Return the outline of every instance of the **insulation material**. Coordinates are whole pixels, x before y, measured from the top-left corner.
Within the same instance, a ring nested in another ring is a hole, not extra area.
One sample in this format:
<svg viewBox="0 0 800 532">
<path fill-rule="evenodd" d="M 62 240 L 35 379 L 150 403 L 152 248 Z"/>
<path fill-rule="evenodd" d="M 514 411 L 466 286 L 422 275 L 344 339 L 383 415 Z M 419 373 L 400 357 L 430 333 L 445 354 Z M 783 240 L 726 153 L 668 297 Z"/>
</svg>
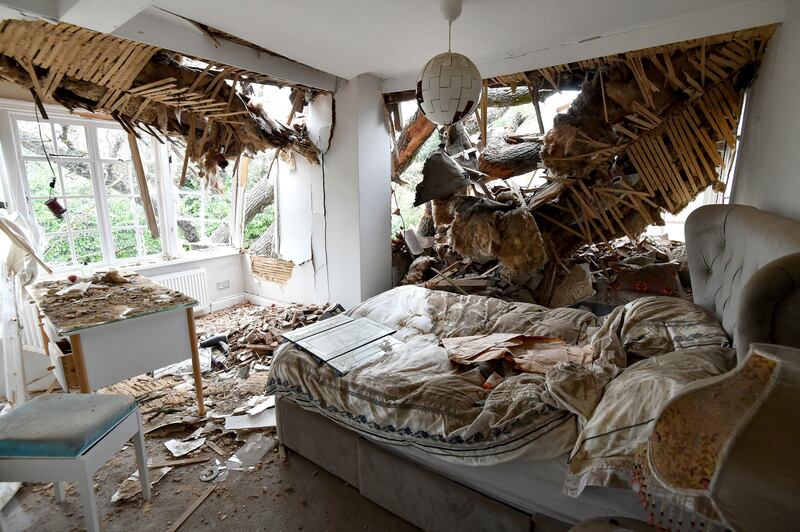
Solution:
<svg viewBox="0 0 800 532">
<path fill-rule="evenodd" d="M 407 273 L 401 282 L 401 284 L 418 284 L 430 278 L 431 274 L 431 268 L 438 266 L 438 261 L 434 257 L 426 256 L 420 256 L 411 263 Z"/>
<path fill-rule="evenodd" d="M 511 275 L 536 271 L 548 261 L 542 237 L 535 220 L 527 208 L 504 204 L 485 199 L 463 197 L 455 208 L 456 214 L 450 229 L 450 241 L 455 252 L 482 262 L 496 257 Z"/>
<path fill-rule="evenodd" d="M 550 304 L 554 307 L 563 307 L 570 306 L 594 295 L 595 291 L 593 287 L 591 272 L 588 264 L 584 263 L 582 264 L 577 264 L 571 267 L 568 274 L 562 279 L 559 285 L 555 288 L 551 297 Z"/>
<path fill-rule="evenodd" d="M 257 104 L 249 105 L 248 97 L 240 91 L 244 83 L 278 83 L 275 79 L 238 68 L 210 63 L 205 69 L 188 66 L 179 55 L 156 47 L 114 36 L 106 35 L 65 23 L 54 24 L 39 20 L 0 20 L 0 77 L 31 91 L 42 114 L 46 115 L 42 102 L 52 99 L 71 110 L 79 108 L 113 117 L 129 134 L 139 135 L 139 131 L 181 137 L 186 141 L 188 148 L 182 172 L 184 177 L 189 158 L 200 165 L 204 176 L 214 181 L 218 168 L 223 168 L 243 154 L 251 154 L 273 147 L 295 152 L 317 164 L 319 150 L 304 134 L 271 118 Z"/>
</svg>

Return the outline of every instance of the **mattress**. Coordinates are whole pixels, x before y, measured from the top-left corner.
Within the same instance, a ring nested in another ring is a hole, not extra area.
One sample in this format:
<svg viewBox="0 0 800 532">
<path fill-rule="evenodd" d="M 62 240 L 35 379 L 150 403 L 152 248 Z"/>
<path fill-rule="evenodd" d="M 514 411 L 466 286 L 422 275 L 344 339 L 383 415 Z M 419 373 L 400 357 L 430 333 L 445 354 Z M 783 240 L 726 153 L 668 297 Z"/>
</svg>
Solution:
<svg viewBox="0 0 800 532">
<path fill-rule="evenodd" d="M 637 494 L 628 489 L 588 487 L 576 498 L 563 494 L 562 487 L 567 470 L 567 454 L 551 460 L 538 460 L 528 456 L 520 456 L 511 461 L 485 466 L 475 466 L 453 463 L 412 447 L 375 443 L 391 453 L 401 456 L 456 482 L 493 498 L 507 505 L 532 515 L 543 514 L 567 523 L 574 523 L 600 516 L 628 517 L 647 521 L 647 517 Z"/>
</svg>

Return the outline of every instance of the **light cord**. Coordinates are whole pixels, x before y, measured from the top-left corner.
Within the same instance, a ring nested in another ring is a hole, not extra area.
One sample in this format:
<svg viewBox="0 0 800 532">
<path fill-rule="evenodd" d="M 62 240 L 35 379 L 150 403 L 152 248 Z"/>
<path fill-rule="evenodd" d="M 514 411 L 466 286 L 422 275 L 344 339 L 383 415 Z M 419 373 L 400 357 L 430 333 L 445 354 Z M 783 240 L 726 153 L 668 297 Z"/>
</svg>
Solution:
<svg viewBox="0 0 800 532">
<path fill-rule="evenodd" d="M 451 48 L 452 30 L 452 21 L 448 21 L 448 52 L 452 52 Z"/>
</svg>

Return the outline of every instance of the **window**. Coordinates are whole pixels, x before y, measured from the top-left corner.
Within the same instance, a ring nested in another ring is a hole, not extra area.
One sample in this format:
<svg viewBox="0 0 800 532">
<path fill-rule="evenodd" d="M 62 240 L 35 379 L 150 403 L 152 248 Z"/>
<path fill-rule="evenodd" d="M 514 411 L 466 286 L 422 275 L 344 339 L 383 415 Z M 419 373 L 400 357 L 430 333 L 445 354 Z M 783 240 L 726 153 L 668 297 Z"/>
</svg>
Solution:
<svg viewBox="0 0 800 532">
<path fill-rule="evenodd" d="M 92 160 L 89 155 L 86 126 L 66 123 L 38 122 L 25 119 L 15 120 L 21 170 L 25 178 L 29 199 L 36 221 L 42 226 L 47 244 L 44 253 L 44 259 L 55 266 L 71 264 L 91 264 L 102 262 L 103 256 L 97 212 L 95 190 L 92 168 Z M 66 213 L 59 219 L 52 214 L 45 203 L 53 197 L 66 209 Z"/>
<path fill-rule="evenodd" d="M 111 233 L 111 238 L 116 259 L 126 259 L 157 254 L 161 252 L 161 241 L 152 237 L 147 226 L 145 214 L 131 157 L 126 133 L 122 129 L 97 127 L 96 132 Z M 139 143 L 140 156 L 144 167 L 156 214 L 158 216 L 158 195 L 151 192 L 156 191 L 154 154 L 151 148 L 152 139 L 144 136 Z"/>
<path fill-rule="evenodd" d="M 177 201 L 176 215 L 178 230 L 178 241 L 182 249 L 188 251 L 202 249 L 230 244 L 231 240 L 230 224 L 231 214 L 231 178 L 232 164 L 225 169 L 218 169 L 217 178 L 219 188 L 214 190 L 204 186 L 194 165 L 189 165 L 183 187 L 178 187 L 184 158 L 184 151 L 176 149 L 171 152 L 170 169 L 176 189 Z"/>
<path fill-rule="evenodd" d="M 142 132 L 137 142 L 160 232 L 159 238 L 153 238 L 150 233 L 130 152 L 127 133 L 114 122 L 67 115 L 57 109 L 49 110 L 50 120 L 38 119 L 31 107 L 4 103 L 0 111 L 0 138 L 9 176 L 0 189 L 16 208 L 27 211 L 43 229 L 42 257 L 54 267 L 65 269 L 83 265 L 122 266 L 143 260 L 156 260 L 164 256 L 176 256 L 186 252 L 230 245 L 233 203 L 231 197 L 233 164 L 218 173 L 219 186 L 213 189 L 205 185 L 197 168 L 190 164 L 185 185 L 179 190 L 177 186 L 183 162 L 183 149 L 170 139 L 163 142 Z M 51 198 L 67 209 L 61 218 L 55 217 L 46 204 Z M 170 206 L 164 213 L 161 206 Z"/>
</svg>

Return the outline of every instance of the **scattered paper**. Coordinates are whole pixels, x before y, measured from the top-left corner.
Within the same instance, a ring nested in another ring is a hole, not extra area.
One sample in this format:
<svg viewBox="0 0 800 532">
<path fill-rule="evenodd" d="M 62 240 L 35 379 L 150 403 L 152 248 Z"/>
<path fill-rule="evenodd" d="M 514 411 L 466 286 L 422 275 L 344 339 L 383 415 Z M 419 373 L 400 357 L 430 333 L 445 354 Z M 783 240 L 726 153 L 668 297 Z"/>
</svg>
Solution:
<svg viewBox="0 0 800 532">
<path fill-rule="evenodd" d="M 236 408 L 233 413 L 234 415 L 246 412 L 248 414 L 255 415 L 268 408 L 271 408 L 275 406 L 274 396 L 253 396 L 245 403 Z"/>
<path fill-rule="evenodd" d="M 205 442 L 207 438 L 200 438 L 195 440 L 185 441 L 174 439 L 165 442 L 165 445 L 170 451 L 174 457 L 181 457 L 201 447 Z"/>
<path fill-rule="evenodd" d="M 268 436 L 261 433 L 253 433 L 248 438 L 244 445 L 232 456 L 227 460 L 226 465 L 229 470 L 240 471 L 251 471 L 255 469 L 264 457 L 277 443 L 274 437 Z"/>
<path fill-rule="evenodd" d="M 269 408 L 255 415 L 248 414 L 237 416 L 229 416 L 225 418 L 225 430 L 241 430 L 276 427 L 276 417 L 274 408 Z"/>
<path fill-rule="evenodd" d="M 111 496 L 111 502 L 115 503 L 121 500 L 127 500 L 142 492 L 141 491 L 141 484 L 139 480 L 139 473 L 138 469 L 134 474 L 130 476 L 121 483 L 117 491 Z M 150 482 L 151 486 L 160 481 L 168 472 L 172 470 L 172 467 L 166 466 L 154 471 L 150 472 Z"/>
<path fill-rule="evenodd" d="M 102 285 L 94 285 L 90 282 L 84 281 L 66 287 L 56 292 L 56 295 L 61 296 L 74 291 L 79 292 L 82 294 L 86 292 L 89 288 L 93 286 L 97 288 L 106 288 Z"/>
</svg>

